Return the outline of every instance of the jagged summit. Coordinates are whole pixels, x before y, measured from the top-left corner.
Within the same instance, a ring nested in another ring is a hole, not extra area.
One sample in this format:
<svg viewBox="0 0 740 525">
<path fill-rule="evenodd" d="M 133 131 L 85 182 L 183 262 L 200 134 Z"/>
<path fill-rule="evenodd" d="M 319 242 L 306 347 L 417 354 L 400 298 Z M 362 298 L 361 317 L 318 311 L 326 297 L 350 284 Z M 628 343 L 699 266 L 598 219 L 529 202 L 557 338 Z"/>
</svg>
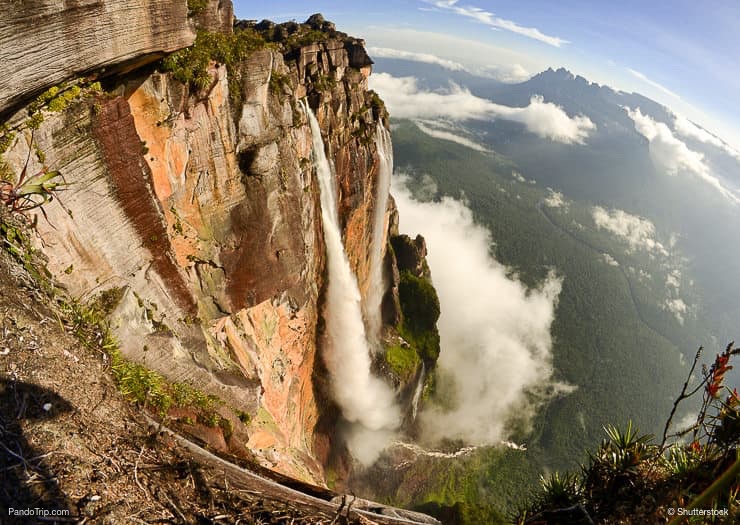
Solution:
<svg viewBox="0 0 740 525">
<path fill-rule="evenodd" d="M 543 71 L 532 77 L 529 81 L 536 80 L 542 80 L 550 82 L 575 82 L 576 84 L 588 86 L 603 87 L 597 83 L 592 82 L 580 75 L 576 75 L 564 67 L 554 69 L 550 66 L 547 70 Z"/>
<path fill-rule="evenodd" d="M 348 53 L 351 67 L 360 68 L 370 66 L 374 63 L 365 50 L 365 41 L 337 30 L 334 23 L 326 20 L 320 13 L 312 14 L 303 24 L 293 21 L 278 23 L 268 20 L 257 21 L 253 20 L 240 20 L 235 23 L 234 30 L 255 30 L 267 41 L 277 44 L 286 52 L 293 52 L 301 47 L 322 41 L 330 41 L 341 42 Z"/>
</svg>

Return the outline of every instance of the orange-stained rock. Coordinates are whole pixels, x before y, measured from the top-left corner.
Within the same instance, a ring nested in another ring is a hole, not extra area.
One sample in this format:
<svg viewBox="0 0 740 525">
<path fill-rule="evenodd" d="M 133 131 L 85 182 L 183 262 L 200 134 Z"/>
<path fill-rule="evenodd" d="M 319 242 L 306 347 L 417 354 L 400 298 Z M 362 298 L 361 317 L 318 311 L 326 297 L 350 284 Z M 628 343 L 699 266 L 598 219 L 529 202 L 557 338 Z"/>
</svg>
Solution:
<svg viewBox="0 0 740 525">
<path fill-rule="evenodd" d="M 143 70 L 119 78 L 116 96 L 87 100 L 46 117 L 32 139 L 70 184 L 63 196 L 66 210 L 55 201 L 46 207 L 50 223 L 39 223 L 40 247 L 49 258 L 49 268 L 73 296 L 88 298 L 108 288 L 121 287 L 123 298 L 110 319 L 125 357 L 223 399 L 229 406 L 250 416 L 242 438 L 264 465 L 308 482 L 325 483 L 324 464 L 339 444 L 335 430 L 339 412 L 332 403 L 318 348 L 325 259 L 318 186 L 311 160 L 312 136 L 299 100 L 305 96 L 318 116 L 329 156 L 336 167 L 340 219 L 346 250 L 364 297 L 367 293 L 378 162 L 374 137 L 376 122 L 387 117 L 372 106 L 366 76 L 370 67 L 360 41 L 335 38 L 302 48 L 295 63 L 273 49 L 258 50 L 245 60 L 238 82 L 230 83 L 226 67 L 210 64 L 211 86 L 196 94 L 167 74 Z M 3 158 L 19 172 L 29 152 L 31 135 L 20 136 Z M 198 427 L 198 432 L 217 449 L 228 449 L 221 430 Z M 213 11 L 209 16 L 219 25 L 230 15 Z M 239 88 L 239 107 L 234 107 L 230 86 Z M 29 169 L 41 169 L 33 157 Z M 283 79 L 276 89 L 275 74 Z"/>
</svg>

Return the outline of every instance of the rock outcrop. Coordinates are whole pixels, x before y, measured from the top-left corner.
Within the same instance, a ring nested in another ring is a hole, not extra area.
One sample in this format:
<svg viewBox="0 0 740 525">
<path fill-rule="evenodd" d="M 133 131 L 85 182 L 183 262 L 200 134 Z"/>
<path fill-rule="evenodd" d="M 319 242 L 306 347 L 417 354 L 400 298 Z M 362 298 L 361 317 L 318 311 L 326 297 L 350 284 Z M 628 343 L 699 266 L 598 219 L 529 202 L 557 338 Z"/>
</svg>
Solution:
<svg viewBox="0 0 740 525">
<path fill-rule="evenodd" d="M 212 61 L 208 67 L 209 85 L 202 89 L 175 80 L 175 74 L 148 69 L 121 70 L 122 63 L 133 68 L 161 52 L 190 45 L 193 35 L 184 0 L 130 5 L 123 14 L 115 9 L 119 2 L 81 2 L 74 17 L 54 2 L 39 2 L 39 15 L 60 25 L 76 19 L 77 31 L 61 31 L 61 42 L 76 59 L 73 67 L 65 53 L 49 56 L 45 75 L 30 70 L 24 46 L 3 47 L 2 65 L 19 69 L 14 75 L 4 75 L 0 89 L 0 108 L 9 108 L 75 73 L 107 65 L 119 72 L 107 79 L 104 92 L 86 88 L 62 111 L 36 110 L 44 121 L 30 124 L 25 108 L 7 121 L 16 131 L 2 160 L 14 171 L 41 172 L 44 164 L 61 172 L 67 185 L 60 199 L 45 206 L 46 218 L 38 221 L 39 242 L 55 280 L 75 297 L 86 300 L 107 289 L 120 288 L 122 299 L 110 318 L 124 355 L 175 380 L 193 384 L 248 415 L 249 447 L 266 466 L 308 482 L 323 483 L 328 439 L 317 436 L 317 425 L 324 410 L 317 349 L 325 262 L 317 183 L 312 168 L 310 128 L 298 100 L 306 98 L 317 115 L 331 160 L 336 167 L 340 214 L 346 250 L 362 290 L 367 290 L 378 162 L 374 133 L 378 122 L 388 122 L 381 100 L 366 88 L 372 64 L 361 42 L 336 31 L 331 23 L 312 17 L 311 26 L 240 23 L 237 28 L 276 44 L 253 51 L 232 69 Z M 92 44 L 96 29 L 70 43 L 68 34 L 80 34 L 98 8 L 112 48 Z M 208 27 L 232 30 L 222 22 L 232 14 L 218 2 L 209 2 L 201 16 Z M 0 33 L 25 35 L 31 16 L 22 9 Z M 141 30 L 117 40 L 119 18 L 127 29 L 142 17 Z"/>
<path fill-rule="evenodd" d="M 23 2 L 11 1 L 0 18 L 0 116 L 15 108 L 49 87 L 78 75 L 95 71 L 108 74 L 134 69 L 161 57 L 165 54 L 192 44 L 195 38 L 194 25 L 189 21 L 187 0 L 24 0 Z"/>
</svg>

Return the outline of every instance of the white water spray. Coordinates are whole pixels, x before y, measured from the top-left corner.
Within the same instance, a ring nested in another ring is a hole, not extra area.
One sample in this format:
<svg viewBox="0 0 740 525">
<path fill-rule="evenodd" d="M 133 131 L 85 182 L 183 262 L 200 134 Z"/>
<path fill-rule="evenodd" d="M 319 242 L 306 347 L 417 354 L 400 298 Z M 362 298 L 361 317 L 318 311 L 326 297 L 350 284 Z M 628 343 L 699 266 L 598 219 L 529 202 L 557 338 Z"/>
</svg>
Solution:
<svg viewBox="0 0 740 525">
<path fill-rule="evenodd" d="M 378 341 L 382 324 L 381 307 L 385 286 L 383 270 L 383 260 L 385 233 L 387 229 L 385 218 L 390 188 L 391 177 L 393 170 L 393 155 L 391 137 L 389 132 L 379 120 L 376 129 L 376 141 L 379 160 L 379 166 L 377 178 L 377 188 L 372 237 L 369 274 L 369 282 L 364 311 L 368 329 L 368 335 L 373 343 Z"/>
<path fill-rule="evenodd" d="M 322 220 L 326 249 L 328 280 L 324 310 L 326 325 L 326 345 L 323 355 L 331 377 L 334 396 L 346 420 L 353 424 L 347 441 L 354 456 L 364 463 L 371 463 L 385 446 L 400 423 L 400 412 L 391 389 L 382 381 L 371 374 L 371 361 L 361 310 L 361 297 L 356 280 L 345 253 L 339 226 L 335 175 L 326 155 L 318 121 L 306 102 L 304 107 L 312 132 L 313 159 L 319 183 Z"/>
<path fill-rule="evenodd" d="M 399 441 L 392 442 L 392 446 L 402 448 L 411 451 L 416 456 L 420 456 L 443 459 L 454 459 L 463 456 L 469 455 L 476 451 L 479 447 L 477 446 L 468 446 L 461 448 L 454 452 L 449 453 L 445 452 L 431 450 L 427 450 L 416 444 Z"/>
<path fill-rule="evenodd" d="M 423 390 L 425 378 L 426 371 L 425 370 L 425 365 L 422 361 L 422 368 L 412 400 L 412 421 L 415 421 L 417 416 L 419 404 Z"/>
</svg>

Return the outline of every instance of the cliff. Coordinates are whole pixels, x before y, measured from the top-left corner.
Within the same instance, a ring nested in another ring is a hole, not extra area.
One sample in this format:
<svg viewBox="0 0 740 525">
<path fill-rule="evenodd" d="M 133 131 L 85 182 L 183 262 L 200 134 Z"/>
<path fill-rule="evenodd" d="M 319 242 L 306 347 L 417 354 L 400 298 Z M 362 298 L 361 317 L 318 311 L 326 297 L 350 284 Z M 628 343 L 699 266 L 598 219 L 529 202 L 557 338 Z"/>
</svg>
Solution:
<svg viewBox="0 0 740 525">
<path fill-rule="evenodd" d="M 254 454 L 263 465 L 299 479 L 324 484 L 339 409 L 333 405 L 318 350 L 326 262 L 317 183 L 312 163 L 311 131 L 299 101 L 306 98 L 318 118 L 327 151 L 336 170 L 340 220 L 346 252 L 365 299 L 370 287 L 370 254 L 380 161 L 375 135 L 377 123 L 388 124 L 383 103 L 366 87 L 372 64 L 361 41 L 345 35 L 317 15 L 304 24 L 239 23 L 232 32 L 230 3 L 211 1 L 189 13 L 185 2 L 81 2 L 75 9 L 51 0 L 32 5 L 2 22 L 3 66 L 15 71 L 1 75 L 0 112 L 28 103 L 8 118 L 0 133 L 2 147 L 0 170 L 13 176 L 59 172 L 64 188 L 36 220 L 36 247 L 45 254 L 52 284 L 83 304 L 105 295 L 117 298 L 108 318 L 124 359 L 162 374 L 168 381 L 191 385 L 225 403 L 218 416 L 228 423 L 214 429 L 192 424 L 187 412 L 168 414 L 184 421 L 183 428 L 236 455 Z M 401 317 L 396 279 L 385 302 L 385 318 L 395 324 Z M 388 273 L 398 275 L 393 257 L 382 249 Z M 192 46 L 150 66 L 146 63 L 193 42 Z M 418 373 L 419 363 L 400 385 L 407 389 Z M 103 46 L 93 45 L 102 30 L 110 34 Z M 31 31 L 31 22 L 44 25 L 40 33 Z M 31 48 L 43 48 L 43 57 L 34 57 Z M 384 225 L 395 211 L 391 199 Z"/>
</svg>

